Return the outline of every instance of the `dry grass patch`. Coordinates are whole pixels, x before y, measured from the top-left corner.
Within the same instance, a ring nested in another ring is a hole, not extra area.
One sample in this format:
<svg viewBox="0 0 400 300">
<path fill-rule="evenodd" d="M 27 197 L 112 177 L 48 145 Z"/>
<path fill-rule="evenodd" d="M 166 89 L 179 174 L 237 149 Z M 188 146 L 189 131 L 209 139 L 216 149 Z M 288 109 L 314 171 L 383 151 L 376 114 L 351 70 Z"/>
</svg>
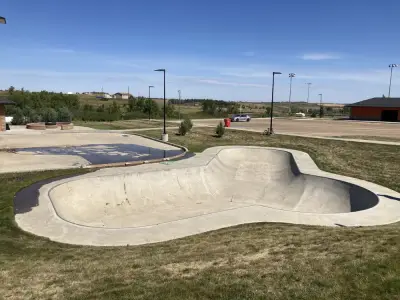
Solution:
<svg viewBox="0 0 400 300">
<path fill-rule="evenodd" d="M 399 224 L 377 227 L 355 228 L 335 228 L 282 224 L 250 224 L 233 227 L 162 243 L 132 247 L 84 247 L 60 244 L 22 232 L 14 224 L 12 203 L 14 194 L 21 188 L 41 179 L 72 173 L 80 170 L 66 170 L 18 174 L 1 174 L 0 205 L 0 295 L 6 299 L 149 299 L 175 300 L 180 299 L 224 299 L 229 300 L 260 299 L 343 299 L 394 300 L 400 295 L 400 247 Z M 185 137 L 170 135 L 170 141 L 186 145 L 193 151 L 201 151 L 209 146 L 235 144 L 285 147 L 309 152 L 322 169 L 369 180 L 399 191 L 400 159 L 398 147 L 282 136 L 265 137 L 260 134 L 238 131 L 228 131 L 223 138 L 213 138 L 213 128 L 198 128 Z M 146 133 L 158 137 L 159 130 Z"/>
<path fill-rule="evenodd" d="M 88 122 L 82 121 L 74 121 L 75 125 L 87 127 L 95 129 L 104 130 L 122 130 L 152 128 L 159 128 L 163 127 L 163 121 L 161 120 L 122 120 L 118 121 L 106 122 L 86 121 Z M 175 127 L 179 125 L 173 122 L 166 122 L 166 126 L 171 127 Z"/>
</svg>

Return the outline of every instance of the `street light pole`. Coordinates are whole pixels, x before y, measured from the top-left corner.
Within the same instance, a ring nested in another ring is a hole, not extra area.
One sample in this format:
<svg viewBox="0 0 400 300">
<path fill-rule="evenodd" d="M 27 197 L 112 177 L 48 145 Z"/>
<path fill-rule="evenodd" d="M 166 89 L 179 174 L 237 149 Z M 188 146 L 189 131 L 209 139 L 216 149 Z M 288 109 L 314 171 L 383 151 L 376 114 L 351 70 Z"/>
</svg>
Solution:
<svg viewBox="0 0 400 300">
<path fill-rule="evenodd" d="M 181 105 L 181 90 L 178 90 L 179 98 L 178 112 L 179 116 L 179 122 L 181 119 L 180 107 Z"/>
<path fill-rule="evenodd" d="M 390 98 L 391 96 L 391 88 L 392 80 L 393 68 L 400 66 L 397 64 L 390 64 L 389 67 L 391 70 L 390 76 L 389 89 L 388 97 Z"/>
<path fill-rule="evenodd" d="M 319 113 L 321 119 L 322 117 L 323 108 L 322 105 L 322 96 L 324 95 L 320 94 L 319 93 L 320 99 L 320 112 Z"/>
<path fill-rule="evenodd" d="M 290 85 L 289 100 L 289 116 L 291 113 L 291 103 L 292 87 L 292 79 L 297 75 L 294 73 L 290 73 L 289 75 L 290 81 Z"/>
<path fill-rule="evenodd" d="M 148 106 L 149 112 L 149 123 L 151 119 L 151 88 L 154 88 L 154 86 L 148 86 L 149 89 L 148 94 L 148 100 L 149 104 L 148 102 L 149 108 Z"/>
<path fill-rule="evenodd" d="M 310 86 L 313 84 L 311 83 L 306 83 L 308 86 L 308 90 L 307 103 L 309 103 L 310 91 Z"/>
<path fill-rule="evenodd" d="M 269 134 L 273 134 L 274 133 L 273 128 L 273 123 L 272 125 L 273 119 L 273 109 L 274 99 L 274 95 L 275 75 L 283 74 L 280 72 L 273 72 L 272 90 L 271 108 L 270 117 L 270 123 Z"/>
<path fill-rule="evenodd" d="M 166 70 L 164 69 L 157 69 L 153 71 L 159 72 L 163 72 L 164 86 L 164 94 L 163 98 L 164 106 L 164 111 L 163 115 L 164 121 L 163 131 L 162 140 L 165 142 L 169 141 L 168 140 L 168 135 L 166 131 Z"/>
</svg>

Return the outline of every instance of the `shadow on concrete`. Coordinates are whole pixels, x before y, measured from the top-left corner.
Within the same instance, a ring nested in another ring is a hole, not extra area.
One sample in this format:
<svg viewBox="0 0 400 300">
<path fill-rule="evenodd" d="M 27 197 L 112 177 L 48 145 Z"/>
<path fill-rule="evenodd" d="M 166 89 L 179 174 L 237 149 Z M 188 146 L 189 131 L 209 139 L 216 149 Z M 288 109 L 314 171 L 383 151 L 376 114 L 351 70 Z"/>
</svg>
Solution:
<svg viewBox="0 0 400 300">
<path fill-rule="evenodd" d="M 384 197 L 392 200 L 399 201 L 400 201 L 400 198 L 392 196 L 379 194 L 378 196 Z"/>
<path fill-rule="evenodd" d="M 38 202 L 39 190 L 43 185 L 59 180 L 63 179 L 70 178 L 81 175 L 80 173 L 75 175 L 68 175 L 56 177 L 51 178 L 36 182 L 30 186 L 23 189 L 16 193 L 14 200 L 14 213 L 15 215 L 19 214 L 23 214 L 31 211 L 34 207 L 38 206 Z"/>
</svg>

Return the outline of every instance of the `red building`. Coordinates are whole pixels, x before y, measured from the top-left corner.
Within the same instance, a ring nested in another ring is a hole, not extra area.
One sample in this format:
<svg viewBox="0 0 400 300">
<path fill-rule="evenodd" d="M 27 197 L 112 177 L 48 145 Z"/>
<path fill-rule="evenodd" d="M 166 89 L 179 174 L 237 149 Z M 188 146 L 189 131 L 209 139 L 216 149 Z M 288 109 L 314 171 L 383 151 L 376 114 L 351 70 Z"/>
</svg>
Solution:
<svg viewBox="0 0 400 300">
<path fill-rule="evenodd" d="M 400 98 L 383 98 L 377 97 L 358 102 L 346 106 L 351 108 L 350 119 L 359 120 L 364 120 L 387 121 L 400 122 Z"/>
</svg>

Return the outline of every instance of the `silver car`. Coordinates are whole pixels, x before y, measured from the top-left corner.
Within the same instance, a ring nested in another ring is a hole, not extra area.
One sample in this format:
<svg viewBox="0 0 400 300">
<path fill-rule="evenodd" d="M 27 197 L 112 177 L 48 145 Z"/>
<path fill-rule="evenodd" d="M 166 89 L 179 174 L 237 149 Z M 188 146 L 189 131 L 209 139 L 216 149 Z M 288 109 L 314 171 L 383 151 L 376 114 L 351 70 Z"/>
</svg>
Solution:
<svg viewBox="0 0 400 300">
<path fill-rule="evenodd" d="M 246 114 L 236 114 L 231 117 L 231 122 L 241 122 L 239 121 L 245 122 L 243 121 L 249 122 L 251 119 L 250 115 Z"/>
</svg>

